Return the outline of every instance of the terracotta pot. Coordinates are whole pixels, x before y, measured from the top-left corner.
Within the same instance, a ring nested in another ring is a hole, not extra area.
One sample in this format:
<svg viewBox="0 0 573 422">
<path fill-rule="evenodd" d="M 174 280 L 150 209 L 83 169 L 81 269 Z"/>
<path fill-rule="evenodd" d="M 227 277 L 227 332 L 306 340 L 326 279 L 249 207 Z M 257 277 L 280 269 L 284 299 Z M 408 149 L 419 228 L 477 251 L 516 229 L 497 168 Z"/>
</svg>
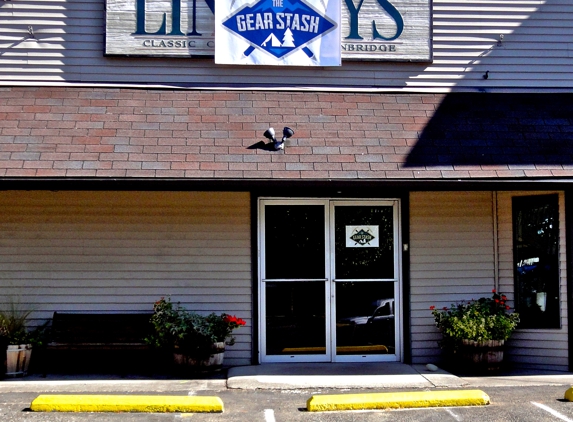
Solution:
<svg viewBox="0 0 573 422">
<path fill-rule="evenodd" d="M 478 342 L 470 340 L 462 340 L 461 355 L 464 364 L 472 364 L 474 369 L 491 371 L 500 369 L 503 362 L 504 352 L 504 340 L 493 340 Z"/>
<path fill-rule="evenodd" d="M 206 372 L 215 371 L 221 369 L 223 363 L 225 348 L 225 342 L 217 342 L 212 345 L 208 355 L 199 357 L 191 355 L 181 348 L 175 347 L 173 354 L 173 360 L 176 370 L 184 372 Z"/>
</svg>

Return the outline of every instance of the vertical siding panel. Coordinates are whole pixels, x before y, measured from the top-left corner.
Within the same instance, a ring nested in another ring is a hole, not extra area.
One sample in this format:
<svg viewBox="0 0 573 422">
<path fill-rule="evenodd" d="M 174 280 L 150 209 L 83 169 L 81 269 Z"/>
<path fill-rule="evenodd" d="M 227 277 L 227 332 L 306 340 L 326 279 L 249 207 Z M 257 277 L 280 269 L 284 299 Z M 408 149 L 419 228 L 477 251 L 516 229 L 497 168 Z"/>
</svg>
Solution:
<svg viewBox="0 0 573 422">
<path fill-rule="evenodd" d="M 49 319 L 54 311 L 151 311 L 153 302 L 162 296 L 170 296 L 187 308 L 203 313 L 224 312 L 235 314 L 247 321 L 247 327 L 238 330 L 237 343 L 226 352 L 226 363 L 234 365 L 251 363 L 252 291 L 250 228 L 250 202 L 248 193 L 199 192 L 37 192 L 7 191 L 0 198 L 0 211 L 3 217 L 0 223 L 0 305 L 6 306 L 11 298 L 25 307 L 35 309 L 34 318 Z"/>
<path fill-rule="evenodd" d="M 514 286 L 513 269 L 513 237 L 512 214 L 512 197 L 517 196 L 546 195 L 544 194 L 559 193 L 559 201 L 560 247 L 559 252 L 560 269 L 561 329 L 541 329 L 517 330 L 508 343 L 508 355 L 513 363 L 518 366 L 560 370 L 568 370 L 568 333 L 567 300 L 566 251 L 565 236 L 565 215 L 564 196 L 563 192 L 544 192 L 498 192 L 498 217 L 500 290 L 507 293 L 509 298 L 513 299 Z M 514 302 L 510 302 L 510 306 L 514 306 Z"/>
<path fill-rule="evenodd" d="M 440 308 L 459 301 L 489 295 L 494 284 L 494 254 L 492 204 L 492 196 L 490 192 L 412 192 L 410 198 L 410 210 L 411 302 L 412 358 L 414 363 L 438 362 L 440 354 L 440 350 L 437 344 L 441 336 L 434 323 L 429 307 L 433 305 Z"/>
</svg>

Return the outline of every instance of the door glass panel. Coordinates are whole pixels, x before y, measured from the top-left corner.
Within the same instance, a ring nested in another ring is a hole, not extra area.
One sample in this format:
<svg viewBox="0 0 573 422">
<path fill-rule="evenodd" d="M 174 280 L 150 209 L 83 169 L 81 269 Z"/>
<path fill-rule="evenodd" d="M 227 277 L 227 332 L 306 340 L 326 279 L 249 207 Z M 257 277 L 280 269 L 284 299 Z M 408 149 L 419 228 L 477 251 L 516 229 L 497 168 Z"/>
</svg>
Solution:
<svg viewBox="0 0 573 422">
<path fill-rule="evenodd" d="M 325 282 L 266 282 L 266 347 L 267 355 L 293 355 L 326 354 L 326 324 L 325 301 Z"/>
<path fill-rule="evenodd" d="M 393 224 L 393 208 L 389 206 L 336 206 L 335 211 L 335 252 L 336 256 L 335 269 L 335 276 L 336 280 L 347 279 L 394 279 Z"/>
<path fill-rule="evenodd" d="M 336 355 L 354 355 L 395 354 L 395 315 L 394 282 L 337 282 L 336 287 Z"/>
<path fill-rule="evenodd" d="M 268 205 L 265 209 L 265 246 L 266 250 L 265 257 L 266 279 L 325 279 L 325 235 L 324 206 L 320 205 L 293 206 L 287 205 Z"/>
<path fill-rule="evenodd" d="M 267 356 L 294 355 L 327 355 L 326 315 L 326 290 L 325 205 L 266 205 L 265 210 L 265 310 L 266 352 Z"/>
</svg>

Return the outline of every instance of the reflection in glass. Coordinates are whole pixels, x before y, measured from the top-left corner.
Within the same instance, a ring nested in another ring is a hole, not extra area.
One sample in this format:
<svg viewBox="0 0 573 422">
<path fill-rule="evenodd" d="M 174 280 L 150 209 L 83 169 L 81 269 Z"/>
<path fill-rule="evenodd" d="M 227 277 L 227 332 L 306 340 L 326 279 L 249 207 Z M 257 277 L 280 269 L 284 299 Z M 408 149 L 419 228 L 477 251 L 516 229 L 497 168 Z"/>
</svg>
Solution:
<svg viewBox="0 0 573 422">
<path fill-rule="evenodd" d="M 393 226 L 393 208 L 389 206 L 336 206 L 335 213 L 336 279 L 392 279 L 394 275 Z M 376 247 L 366 243 L 361 245 L 348 239 L 347 230 L 351 226 L 363 226 L 367 231 L 369 227 L 374 227 L 377 231 Z M 349 241 L 353 247 L 348 247 Z"/>
<path fill-rule="evenodd" d="M 266 205 L 265 210 L 265 243 L 266 257 L 265 261 L 266 279 L 320 279 L 325 278 L 325 233 L 324 206 L 320 205 L 271 205 Z"/>
<path fill-rule="evenodd" d="M 266 282 L 266 355 L 287 355 L 326 354 L 325 286 L 325 282 Z"/>
<path fill-rule="evenodd" d="M 558 264 L 559 230 L 558 195 L 539 195 L 541 196 L 517 197 L 513 198 L 514 260 L 514 268 L 516 303 L 516 309 L 519 313 L 521 321 L 519 328 L 560 328 L 559 293 L 559 269 Z"/>
<path fill-rule="evenodd" d="M 395 317 L 394 282 L 337 282 L 336 287 L 336 351 L 338 355 L 344 355 L 395 354 Z"/>
</svg>

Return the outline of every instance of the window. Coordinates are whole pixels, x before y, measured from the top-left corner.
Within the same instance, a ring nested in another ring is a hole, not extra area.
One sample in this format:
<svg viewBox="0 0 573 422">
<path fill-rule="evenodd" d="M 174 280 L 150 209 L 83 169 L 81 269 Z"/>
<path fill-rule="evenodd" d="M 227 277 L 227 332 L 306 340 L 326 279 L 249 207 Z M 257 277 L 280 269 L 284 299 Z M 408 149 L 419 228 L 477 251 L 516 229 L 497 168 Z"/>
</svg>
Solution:
<svg viewBox="0 0 573 422">
<path fill-rule="evenodd" d="M 560 328 L 559 291 L 559 230 L 558 195 L 538 195 L 540 196 L 514 197 L 513 204 L 514 270 L 516 311 L 520 314 L 521 322 L 519 328 Z"/>
</svg>

